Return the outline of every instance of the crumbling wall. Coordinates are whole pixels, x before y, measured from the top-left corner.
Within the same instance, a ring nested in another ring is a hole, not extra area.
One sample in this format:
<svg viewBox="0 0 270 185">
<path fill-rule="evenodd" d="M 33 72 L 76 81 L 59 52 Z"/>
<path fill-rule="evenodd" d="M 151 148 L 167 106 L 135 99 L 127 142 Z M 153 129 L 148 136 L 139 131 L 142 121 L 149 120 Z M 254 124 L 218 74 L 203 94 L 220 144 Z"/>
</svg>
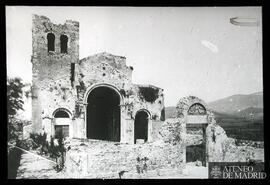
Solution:
<svg viewBox="0 0 270 185">
<path fill-rule="evenodd" d="M 165 121 L 154 121 L 153 119 L 152 124 L 152 137 L 153 141 L 155 141 L 159 139 L 158 136 L 159 138 L 159 132 L 164 122 Z"/>
<path fill-rule="evenodd" d="M 202 100 L 196 97 L 192 96 L 181 98 L 176 107 L 175 117 L 182 118 L 187 125 L 187 127 L 189 130 L 185 137 L 186 143 L 185 141 L 186 146 L 192 145 L 196 145 L 205 143 L 206 153 L 206 162 L 246 162 L 250 160 L 255 160 L 264 161 L 263 149 L 261 149 L 249 146 L 236 146 L 235 139 L 227 137 L 226 133 L 220 125 L 216 123 L 214 114 L 208 107 L 206 103 Z M 207 122 L 202 129 L 193 128 L 192 124 L 188 124 L 188 112 L 189 108 L 195 104 L 200 104 L 205 107 L 207 118 Z"/>
<path fill-rule="evenodd" d="M 205 102 L 197 97 L 193 96 L 186 96 L 188 97 L 184 97 L 179 100 L 176 106 L 176 110 L 173 116 L 178 118 L 182 118 L 182 117 L 186 118 L 187 117 L 189 108 L 194 104 L 201 104 L 204 108 L 205 106 L 206 111 L 206 115 L 210 115 L 211 114 L 211 110 L 210 110 Z"/>
<path fill-rule="evenodd" d="M 72 140 L 70 144 L 71 148 L 67 153 L 67 159 L 65 163 L 66 167 L 66 171 L 70 176 L 72 178 L 96 178 L 107 177 L 119 178 L 118 173 L 122 171 L 129 172 L 134 175 L 138 174 L 137 170 L 140 168 L 139 160 L 145 160 L 145 173 L 161 170 L 164 169 L 168 170 L 173 169 L 179 170 L 180 174 L 184 166 L 185 158 L 184 136 L 185 126 L 182 120 L 173 119 L 175 120 L 167 120 L 159 131 L 159 140 L 151 143 L 138 144 L 132 145 L 101 141 L 89 141 L 85 143 L 78 141 Z M 130 176 L 131 178 L 136 176 Z"/>
<path fill-rule="evenodd" d="M 55 110 L 59 108 L 66 108 L 71 113 L 73 113 L 75 108 L 76 94 L 76 90 L 71 87 L 69 81 L 70 83 L 69 78 L 62 78 L 64 79 L 60 79 L 53 81 L 48 81 L 48 83 L 43 85 L 43 87 L 41 90 L 40 94 L 43 107 L 42 114 L 42 118 L 46 117 L 53 118 L 52 115 Z"/>
<path fill-rule="evenodd" d="M 137 111 L 144 109 L 149 111 L 151 115 L 151 119 L 154 121 L 164 121 L 164 118 L 162 114 L 162 110 L 164 109 L 164 94 L 163 89 L 154 86 L 148 85 L 150 86 L 140 85 L 134 85 L 133 91 L 135 92 L 134 95 L 135 96 L 130 97 L 131 99 L 132 106 L 133 110 L 131 114 L 132 118 L 135 118 Z M 148 90 L 150 92 L 148 96 L 152 98 L 149 100 L 148 101 L 147 97 L 144 92 Z"/>
<path fill-rule="evenodd" d="M 47 17 L 43 16 L 33 15 L 32 36 L 32 46 L 33 54 L 32 52 L 33 76 L 33 81 L 36 82 L 45 80 L 50 79 L 58 79 L 64 76 L 70 75 L 71 71 L 71 63 L 77 63 L 79 56 L 79 22 L 69 20 L 62 24 L 57 25 L 52 23 Z M 60 53 L 60 35 L 66 35 L 68 38 L 68 53 Z M 48 33 L 53 33 L 55 36 L 55 51 L 48 51 L 48 47 L 47 36 Z"/>
<path fill-rule="evenodd" d="M 120 100 L 121 106 L 121 120 L 127 119 L 126 106 L 128 99 L 121 92 L 126 92 L 132 89 L 131 77 L 133 68 L 126 66 L 126 61 L 125 57 L 112 55 L 113 54 L 105 53 L 100 53 L 80 60 L 79 64 L 77 66 L 76 76 L 78 80 L 76 85 L 77 97 L 77 101 L 75 107 L 75 117 L 80 123 L 84 122 L 85 116 L 85 106 L 87 103 L 87 96 L 89 93 L 89 91 L 98 86 L 112 87 L 121 94 L 121 102 Z M 86 124 L 82 125 L 85 129 Z"/>
<path fill-rule="evenodd" d="M 75 117 L 80 117 L 80 114 L 84 114 L 84 107 L 87 102 L 87 96 L 92 89 L 98 86 L 103 86 L 112 88 L 119 92 L 121 96 L 120 107 L 121 105 L 121 129 L 124 129 L 124 132 L 121 132 L 121 138 L 125 138 L 123 142 L 133 143 L 134 135 L 134 124 L 136 113 L 140 110 L 145 110 L 150 113 L 148 129 L 149 128 L 149 139 L 151 142 L 153 133 L 152 128 L 152 121 L 159 121 L 164 120 L 164 105 L 163 90 L 159 88 L 152 86 L 148 86 L 136 85 L 132 84 L 132 74 L 133 68 L 126 65 L 126 58 L 121 56 L 117 56 L 104 52 L 80 60 L 78 70 L 78 84 L 76 85 L 77 95 L 78 100 L 76 104 L 75 113 Z M 144 88 L 156 91 L 156 96 L 155 101 L 150 102 L 145 99 L 140 91 L 140 88 Z"/>
<path fill-rule="evenodd" d="M 206 130 L 207 142 L 208 158 L 209 162 L 248 162 L 251 160 L 255 160 L 263 162 L 264 160 L 264 150 L 261 148 L 257 148 L 249 146 L 237 146 L 235 143 L 235 139 L 227 137 L 226 133 L 223 128 L 218 125 L 214 123 L 208 126 Z"/>
<path fill-rule="evenodd" d="M 79 61 L 78 80 L 79 84 L 77 85 L 78 95 L 79 100 L 82 102 L 87 89 L 93 85 L 98 84 L 109 84 L 115 86 L 118 90 L 122 89 L 127 90 L 131 88 L 131 76 L 133 68 L 126 66 L 126 61 L 125 57 L 117 56 L 112 55 L 107 53 L 101 53 L 83 59 Z"/>
<path fill-rule="evenodd" d="M 179 143 L 185 144 L 186 140 L 186 125 L 184 121 L 184 119 L 180 118 L 179 119 L 175 118 L 169 118 L 171 119 L 166 119 L 164 123 L 161 127 L 159 131 L 159 139 L 161 139 L 165 142 L 176 144 Z"/>
<path fill-rule="evenodd" d="M 170 144 L 164 143 L 149 143 L 133 145 L 122 144 L 120 145 L 116 145 L 112 143 L 103 143 L 102 141 L 93 146 L 93 144 L 87 150 L 86 148 L 82 151 L 77 151 L 73 150 L 68 152 L 66 163 L 67 171 L 72 177 L 77 176 L 76 172 L 80 172 L 80 175 L 89 176 L 93 178 L 97 177 L 101 174 L 106 174 L 115 173 L 117 176 L 120 171 L 126 171 L 130 172 L 137 173 L 138 158 L 141 159 L 146 159 L 146 163 L 147 167 L 145 167 L 146 171 L 150 171 L 158 169 L 173 169 L 177 168 L 181 169 L 183 164 L 183 160 L 181 157 L 182 151 L 180 147 L 174 146 Z M 77 166 L 73 161 L 81 164 Z"/>
<path fill-rule="evenodd" d="M 163 90 L 159 88 L 152 86 L 145 86 L 145 88 L 153 89 L 157 91 L 157 97 L 155 101 L 151 102 L 146 101 L 141 95 L 140 91 L 140 87 L 144 86 L 132 85 L 132 74 L 133 68 L 126 66 L 126 58 L 124 57 L 112 55 L 106 52 L 98 54 L 80 60 L 79 64 L 77 92 L 78 92 L 78 100 L 82 102 L 87 90 L 94 85 L 99 84 L 108 84 L 113 86 L 118 89 L 121 94 L 123 98 L 122 106 L 124 106 L 126 111 L 124 112 L 127 116 L 127 118 L 134 119 L 137 111 L 141 109 L 145 109 L 151 112 L 152 118 L 150 119 L 156 120 L 160 120 L 162 110 L 164 106 Z"/>
</svg>

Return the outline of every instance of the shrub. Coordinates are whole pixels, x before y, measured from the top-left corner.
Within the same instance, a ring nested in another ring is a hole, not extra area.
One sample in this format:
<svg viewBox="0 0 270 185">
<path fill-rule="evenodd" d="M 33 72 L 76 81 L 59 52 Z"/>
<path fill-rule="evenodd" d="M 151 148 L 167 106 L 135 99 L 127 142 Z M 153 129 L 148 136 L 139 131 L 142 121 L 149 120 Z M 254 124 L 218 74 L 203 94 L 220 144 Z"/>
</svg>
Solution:
<svg viewBox="0 0 270 185">
<path fill-rule="evenodd" d="M 151 103 L 155 102 L 155 101 L 158 97 L 159 89 L 151 87 L 139 87 L 139 93 L 141 98 L 146 100 L 147 102 L 151 102 Z"/>
<path fill-rule="evenodd" d="M 41 149 L 43 150 L 46 145 L 47 140 L 46 142 L 47 135 L 45 132 L 44 134 L 38 133 L 30 133 L 30 137 L 33 141 L 35 144 L 33 148 L 34 149 L 38 148 L 39 147 L 43 148 Z"/>
<path fill-rule="evenodd" d="M 146 164 L 149 159 L 146 157 L 142 158 L 138 157 L 136 158 L 137 162 L 136 167 L 137 173 L 139 173 L 139 174 L 147 172 L 147 164 Z"/>
<path fill-rule="evenodd" d="M 51 158 L 57 162 L 57 164 L 55 167 L 56 170 L 59 171 L 63 169 L 64 168 L 65 156 L 66 149 L 64 145 L 64 137 L 62 133 L 59 134 L 57 139 L 58 143 L 58 145 L 55 145 L 54 142 L 55 138 L 51 137 L 50 139 L 50 143 L 45 139 L 47 139 L 47 135 L 45 132 L 44 134 L 30 133 L 30 139 L 31 137 L 33 144 L 34 142 L 33 149 L 38 149 L 38 151 L 41 155 L 43 154 L 47 155 L 48 154 L 50 158 Z"/>
<path fill-rule="evenodd" d="M 22 138 L 23 122 L 23 121 L 14 117 L 9 117 L 8 122 L 9 122 L 8 125 L 8 141 L 13 141 L 15 142 L 21 138 Z"/>
<path fill-rule="evenodd" d="M 16 146 L 20 147 L 21 148 L 26 150 L 30 150 L 34 148 L 35 147 L 37 147 L 33 141 L 32 139 L 26 139 L 24 140 L 19 140 L 16 142 Z"/>
</svg>

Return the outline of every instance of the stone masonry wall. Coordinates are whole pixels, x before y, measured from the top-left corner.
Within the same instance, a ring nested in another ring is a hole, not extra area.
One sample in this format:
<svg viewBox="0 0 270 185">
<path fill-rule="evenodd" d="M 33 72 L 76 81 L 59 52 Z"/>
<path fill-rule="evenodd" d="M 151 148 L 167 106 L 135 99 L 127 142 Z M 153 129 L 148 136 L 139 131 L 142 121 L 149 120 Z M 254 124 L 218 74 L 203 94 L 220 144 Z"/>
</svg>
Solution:
<svg viewBox="0 0 270 185">
<path fill-rule="evenodd" d="M 33 85 L 32 94 L 32 127 L 34 132 L 40 132 L 42 128 L 42 120 L 45 117 L 51 118 L 52 116 L 53 109 L 59 106 L 68 107 L 74 107 L 74 101 L 71 97 L 75 97 L 71 78 L 73 71 L 71 71 L 71 67 L 72 63 L 78 63 L 79 55 L 79 22 L 69 20 L 62 24 L 53 24 L 50 19 L 44 16 L 33 15 L 32 26 L 32 56 L 31 60 L 32 64 L 32 87 Z M 60 36 L 65 34 L 68 38 L 67 49 L 67 53 L 60 53 Z M 55 37 L 55 51 L 48 51 L 48 44 L 47 37 L 48 33 L 53 33 Z"/>
<path fill-rule="evenodd" d="M 71 63 L 77 63 L 79 58 L 79 23 L 75 21 L 67 21 L 62 25 L 58 25 L 51 23 L 49 19 L 43 16 L 33 15 L 32 37 L 33 41 L 32 42 L 33 51 L 32 55 L 33 73 L 33 80 L 38 86 L 42 86 L 44 83 L 36 83 L 49 79 L 58 79 L 71 75 Z M 60 53 L 60 35 L 66 35 L 68 38 L 68 46 L 67 53 Z M 47 34 L 52 32 L 55 36 L 55 51 L 48 51 Z"/>
<path fill-rule="evenodd" d="M 132 102 L 133 113 L 132 111 L 132 116 L 134 119 L 138 110 L 144 109 L 149 111 L 151 115 L 150 115 L 152 120 L 155 121 L 165 121 L 163 120 L 162 119 L 162 111 L 165 107 L 164 106 L 164 94 L 163 89 L 155 87 L 155 86 L 148 85 L 150 86 L 136 85 L 133 87 L 134 95 L 135 96 L 129 96 L 131 104 Z M 146 101 L 140 92 L 140 87 L 149 88 L 156 90 L 157 93 L 155 101 L 153 102 Z"/>
<path fill-rule="evenodd" d="M 149 171 L 164 169 L 177 169 L 181 172 L 184 166 L 185 160 L 184 133 L 185 131 L 185 126 L 182 121 L 177 119 L 175 120 L 167 120 L 159 131 L 159 140 L 151 143 L 137 144 L 133 145 L 102 141 L 95 141 L 91 140 L 87 142 L 76 140 L 69 141 L 71 148 L 67 153 L 65 165 L 66 165 L 66 173 L 70 175 L 71 178 L 109 178 L 118 178 L 118 172 L 125 171 L 137 174 L 138 166 L 141 166 L 137 159 L 146 159 L 146 173 Z"/>
<path fill-rule="evenodd" d="M 114 84 L 114 86 L 120 89 L 127 89 L 131 84 L 131 77 L 133 68 L 131 67 L 126 66 L 126 61 L 125 57 L 112 55 L 104 52 L 104 53 L 97 54 L 80 60 L 79 65 L 79 69 L 80 81 L 84 81 L 83 82 L 86 87 L 90 87 L 92 84 L 99 83 L 103 83 Z"/>
<path fill-rule="evenodd" d="M 210 124 L 206 129 L 208 156 L 209 163 L 210 162 L 247 162 L 251 160 L 264 161 L 264 149 L 260 148 L 257 148 L 249 146 L 237 146 L 235 143 L 235 139 L 231 138 L 228 138 L 223 128 L 216 124 Z"/>
<path fill-rule="evenodd" d="M 144 109 L 150 112 L 153 120 L 160 120 L 161 116 L 161 112 L 164 107 L 163 90 L 159 88 L 152 86 L 146 86 L 144 87 L 157 89 L 158 93 L 158 97 L 155 102 L 148 102 L 143 99 L 140 95 L 139 91 L 139 87 L 142 86 L 132 84 L 132 74 L 133 68 L 126 66 L 126 61 L 125 57 L 118 56 L 112 55 L 108 53 L 100 53 L 80 60 L 79 66 L 78 85 L 77 84 L 78 100 L 80 101 L 84 101 L 85 95 L 88 89 L 92 86 L 102 84 L 107 85 L 111 85 L 117 89 L 120 93 L 123 99 L 122 104 L 125 108 L 124 115 L 127 119 L 134 119 L 136 114 L 138 110 Z"/>
<path fill-rule="evenodd" d="M 194 104 L 198 103 L 202 105 L 206 110 L 206 114 L 209 115 L 211 114 L 211 110 L 210 110 L 205 102 L 197 97 L 193 96 L 187 96 L 189 97 L 184 97 L 179 100 L 176 106 L 176 110 L 174 114 L 174 117 L 180 118 L 185 117 L 185 118 L 187 117 L 189 108 Z"/>
</svg>

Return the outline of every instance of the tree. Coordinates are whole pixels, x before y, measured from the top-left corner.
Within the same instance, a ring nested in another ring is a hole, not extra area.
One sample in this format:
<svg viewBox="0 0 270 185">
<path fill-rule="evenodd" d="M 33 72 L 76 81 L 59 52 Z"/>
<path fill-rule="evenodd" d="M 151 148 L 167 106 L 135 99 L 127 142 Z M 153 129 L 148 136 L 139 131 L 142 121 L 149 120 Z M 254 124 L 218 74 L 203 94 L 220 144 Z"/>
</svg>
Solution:
<svg viewBox="0 0 270 185">
<path fill-rule="evenodd" d="M 7 82 L 7 98 L 8 116 L 14 117 L 16 114 L 18 110 L 23 110 L 23 92 L 22 88 L 24 87 L 24 84 L 23 84 L 21 79 L 17 77 L 13 78 L 9 78 Z"/>
<path fill-rule="evenodd" d="M 16 117 L 17 111 L 21 110 L 25 110 L 23 108 L 24 101 L 23 103 L 23 89 L 21 89 L 25 86 L 22 82 L 22 79 L 21 79 L 17 77 L 13 78 L 8 78 L 7 83 L 7 99 L 8 119 L 8 140 L 15 139 L 19 138 L 18 137 L 18 131 L 21 129 L 22 125 L 19 120 L 16 119 Z"/>
</svg>

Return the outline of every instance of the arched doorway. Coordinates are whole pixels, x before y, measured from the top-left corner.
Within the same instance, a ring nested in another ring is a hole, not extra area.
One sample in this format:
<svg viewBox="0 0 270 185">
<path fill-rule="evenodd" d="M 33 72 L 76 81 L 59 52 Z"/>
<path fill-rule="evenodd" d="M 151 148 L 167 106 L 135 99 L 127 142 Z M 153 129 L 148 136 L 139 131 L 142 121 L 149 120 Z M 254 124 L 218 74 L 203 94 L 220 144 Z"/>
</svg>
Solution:
<svg viewBox="0 0 270 185">
<path fill-rule="evenodd" d="M 141 110 L 136 113 L 134 125 L 135 129 L 134 134 L 134 143 L 136 143 L 136 140 L 139 139 L 143 139 L 145 143 L 148 139 L 148 130 L 149 114 L 145 111 Z"/>
<path fill-rule="evenodd" d="M 186 128 L 187 134 L 196 135 L 199 139 L 201 136 L 202 140 L 201 141 L 197 140 L 196 140 L 194 145 L 188 145 L 186 148 L 186 162 L 191 162 L 200 161 L 202 165 L 202 166 L 206 166 L 206 136 L 205 131 L 207 123 L 207 113 L 206 109 L 202 104 L 198 103 L 193 103 L 189 108 L 187 112 L 187 121 Z"/>
<path fill-rule="evenodd" d="M 102 140 L 115 141 L 120 142 L 120 97 L 118 93 L 113 89 L 109 87 L 104 86 L 100 86 L 93 89 L 88 96 L 87 101 L 88 104 L 87 107 L 87 136 L 88 139 L 95 139 Z"/>
<path fill-rule="evenodd" d="M 71 120 L 70 118 L 70 114 L 67 110 L 63 108 L 59 108 L 53 113 L 54 121 L 54 134 L 55 138 L 57 138 L 61 136 L 68 137 L 70 136 L 70 124 Z"/>
</svg>

